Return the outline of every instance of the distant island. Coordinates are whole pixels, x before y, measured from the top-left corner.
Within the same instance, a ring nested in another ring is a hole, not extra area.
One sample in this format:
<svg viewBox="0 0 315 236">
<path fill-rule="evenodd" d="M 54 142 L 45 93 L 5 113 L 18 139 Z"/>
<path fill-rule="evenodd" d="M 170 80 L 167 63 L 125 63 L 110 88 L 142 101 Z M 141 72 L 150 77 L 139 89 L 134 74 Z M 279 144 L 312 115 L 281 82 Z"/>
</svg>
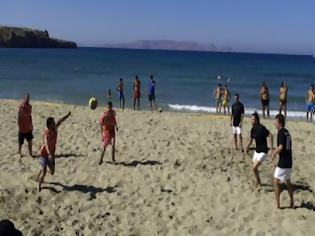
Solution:
<svg viewBox="0 0 315 236">
<path fill-rule="evenodd" d="M 0 26 L 0 48 L 77 48 L 77 44 L 74 42 L 62 40 L 60 39 L 50 38 L 49 34 L 47 30 L 43 31 L 32 29 L 26 28 L 10 27 L 4 26 Z"/>
<path fill-rule="evenodd" d="M 141 40 L 132 42 L 127 43 L 109 44 L 104 44 L 100 45 L 101 47 L 114 48 L 135 49 L 141 49 L 162 50 L 172 50 L 193 51 L 201 51 L 222 52 L 232 52 L 232 49 L 229 47 L 218 48 L 217 46 L 213 44 L 207 45 L 203 44 L 192 41 L 183 41 L 163 40 Z"/>
</svg>

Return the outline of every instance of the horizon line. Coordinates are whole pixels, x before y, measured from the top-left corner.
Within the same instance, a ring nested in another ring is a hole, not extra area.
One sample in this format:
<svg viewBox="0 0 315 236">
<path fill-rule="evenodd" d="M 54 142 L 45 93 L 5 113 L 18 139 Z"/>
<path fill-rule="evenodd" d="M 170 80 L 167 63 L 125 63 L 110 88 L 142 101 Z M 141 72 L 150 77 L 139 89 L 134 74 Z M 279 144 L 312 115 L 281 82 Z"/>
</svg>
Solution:
<svg viewBox="0 0 315 236">
<path fill-rule="evenodd" d="M 309 56 L 315 58 L 313 54 L 299 54 L 287 53 L 267 52 L 262 52 L 242 51 L 232 51 L 228 52 L 222 51 L 199 50 L 188 50 L 168 49 L 156 49 L 136 48 L 131 48 L 123 47 L 125 48 L 115 47 L 97 46 L 93 46 L 81 45 L 79 42 L 78 44 L 78 48 L 93 48 L 98 49 L 96 48 L 105 49 L 110 49 L 129 50 L 140 50 L 159 51 L 165 51 L 184 52 L 192 52 L 211 53 L 215 53 L 238 54 L 256 54 L 269 55 L 288 56 Z"/>
</svg>

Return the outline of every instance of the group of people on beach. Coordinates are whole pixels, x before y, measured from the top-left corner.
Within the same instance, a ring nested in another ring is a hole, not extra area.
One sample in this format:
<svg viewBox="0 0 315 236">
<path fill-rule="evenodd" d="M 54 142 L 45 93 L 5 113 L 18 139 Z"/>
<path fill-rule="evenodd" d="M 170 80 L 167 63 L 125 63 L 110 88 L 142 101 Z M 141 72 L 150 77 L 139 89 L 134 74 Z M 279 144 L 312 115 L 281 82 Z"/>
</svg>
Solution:
<svg viewBox="0 0 315 236">
<path fill-rule="evenodd" d="M 258 167 L 267 159 L 268 155 L 275 159 L 279 154 L 279 161 L 274 173 L 274 186 L 276 197 L 276 204 L 279 209 L 280 206 L 280 193 L 279 186 L 280 182 L 285 182 L 288 188 L 290 199 L 290 206 L 293 207 L 293 188 L 290 179 L 292 168 L 292 146 L 290 133 L 285 127 L 285 116 L 279 113 L 275 118 L 275 125 L 278 131 L 277 138 L 277 147 L 273 149 L 273 137 L 270 131 L 260 123 L 259 114 L 256 112 L 252 114 L 251 122 L 252 126 L 249 143 L 246 149 L 247 153 L 254 139 L 257 145 L 253 156 L 253 171 L 256 178 L 256 185 L 261 185 L 260 175 L 259 177 Z M 55 171 L 55 153 L 58 133 L 58 129 L 63 122 L 72 114 L 69 112 L 55 123 L 54 117 L 48 117 L 46 121 L 46 127 L 43 133 L 39 160 L 40 166 L 40 170 L 37 176 L 38 182 L 38 188 L 40 192 L 48 168 L 50 173 L 53 175 Z M 116 132 L 118 132 L 118 128 L 116 120 L 116 113 L 113 109 L 112 101 L 108 101 L 107 108 L 100 117 L 99 121 L 101 128 L 101 141 L 102 145 L 100 158 L 98 164 L 102 165 L 105 152 L 108 146 L 112 145 L 112 160 L 115 164 L 115 150 Z M 32 107 L 30 103 L 30 94 L 27 94 L 18 108 L 18 121 L 19 133 L 18 138 L 19 144 L 18 151 L 22 160 L 21 150 L 25 139 L 27 140 L 29 152 L 30 156 L 34 157 L 32 151 L 33 128 L 32 117 Z M 230 124 L 233 133 L 235 148 L 244 152 L 242 137 L 242 127 L 245 110 L 244 105 L 241 103 L 239 94 L 235 94 L 235 101 L 232 106 Z M 140 95 L 140 82 L 137 76 L 134 83 L 134 91 L 136 95 Z M 226 103 L 230 101 L 231 95 L 226 85 L 225 92 L 221 95 Z M 122 98 L 124 98 L 124 89 L 123 80 L 120 80 L 117 89 L 120 93 Z M 270 142 L 270 151 L 268 154 L 267 138 Z M 266 98 L 264 95 L 266 91 L 261 91 L 262 97 Z M 287 89 L 282 91 L 287 97 Z M 155 84 L 152 75 L 151 77 L 152 84 Z M 266 88 L 265 83 L 262 88 Z M 313 86 L 311 91 L 314 92 Z M 135 99 L 139 97 L 135 96 Z"/>
<path fill-rule="evenodd" d="M 42 139 L 42 143 L 40 147 L 40 156 L 39 158 L 40 170 L 37 176 L 37 178 L 39 185 L 39 191 L 41 191 L 41 186 L 44 180 L 47 171 L 47 167 L 49 168 L 49 172 L 53 175 L 55 171 L 55 153 L 57 141 L 58 129 L 63 122 L 72 114 L 69 111 L 66 115 L 61 118 L 56 122 L 53 117 L 48 117 L 46 121 L 46 127 L 43 132 Z M 20 156 L 20 160 L 22 160 L 22 146 L 25 140 L 28 142 L 29 155 L 34 158 L 36 157 L 33 154 L 32 148 L 33 132 L 32 111 L 32 107 L 30 103 L 30 94 L 27 94 L 20 105 L 18 107 L 18 151 Z"/>
<path fill-rule="evenodd" d="M 55 171 L 55 154 L 57 142 L 58 130 L 60 126 L 67 118 L 71 116 L 70 110 L 66 115 L 61 118 L 56 122 L 53 117 L 48 117 L 46 121 L 46 127 L 43 132 L 42 141 L 39 152 L 40 153 L 39 158 L 40 170 L 37 176 L 39 193 L 41 191 L 45 176 L 48 168 L 51 175 L 54 175 Z M 18 150 L 20 157 L 20 162 L 22 159 L 22 146 L 25 140 L 28 142 L 29 155 L 34 158 L 37 156 L 33 155 L 32 147 L 33 133 L 32 110 L 32 106 L 30 103 L 30 94 L 27 94 L 20 105 L 18 107 Z M 99 121 L 101 128 L 101 141 L 102 145 L 100 158 L 99 161 L 100 166 L 103 162 L 103 158 L 108 145 L 112 145 L 112 161 L 115 162 L 115 150 L 116 132 L 118 128 L 116 120 L 116 113 L 113 109 L 113 105 L 111 101 L 109 101 L 106 109 L 101 116 Z"/>
<path fill-rule="evenodd" d="M 248 153 L 253 142 L 255 140 L 256 145 L 253 157 L 253 165 L 252 169 L 256 178 L 256 185 L 261 187 L 261 180 L 259 174 L 258 167 L 270 156 L 273 160 L 279 155 L 279 160 L 274 173 L 274 179 L 273 179 L 277 208 L 280 208 L 280 182 L 284 182 L 287 186 L 290 198 L 290 207 L 294 208 L 293 199 L 293 187 L 290 180 L 292 171 L 292 143 L 290 133 L 285 127 L 285 116 L 279 113 L 275 118 L 275 126 L 278 131 L 277 136 L 277 145 L 275 150 L 273 144 L 273 135 L 267 128 L 260 123 L 260 118 L 257 112 L 254 112 L 251 117 L 252 128 L 250 134 L 250 139 L 245 151 Z M 244 106 L 240 101 L 240 97 L 239 94 L 235 94 L 235 102 L 232 106 L 232 112 L 230 122 L 232 129 L 235 145 L 235 149 L 244 152 L 242 138 L 242 134 L 243 120 L 245 111 Z M 270 145 L 270 151 L 268 152 L 267 138 L 269 139 Z"/>
<path fill-rule="evenodd" d="M 140 108 L 141 88 L 141 83 L 138 75 L 136 75 L 133 84 L 133 100 L 134 100 L 133 104 L 133 108 L 136 109 L 136 103 L 138 111 Z M 155 97 L 155 93 L 156 83 L 153 75 L 150 75 L 150 80 L 148 88 L 148 99 L 150 103 L 150 107 L 152 111 L 156 108 Z M 120 78 L 118 85 L 117 84 L 116 89 L 119 95 L 120 104 L 120 108 L 124 109 L 125 107 L 125 87 L 123 78 Z M 107 95 L 108 102 L 109 101 L 111 101 L 112 97 L 112 93 L 110 89 L 109 88 Z"/>
<path fill-rule="evenodd" d="M 223 106 L 223 112 L 226 116 L 226 110 L 230 116 L 230 108 L 229 103 L 231 99 L 231 94 L 228 88 L 228 85 L 223 86 L 219 83 L 217 87 L 213 93 L 215 98 L 216 104 L 216 113 L 221 114 Z M 307 122 L 312 122 L 315 115 L 315 90 L 314 85 L 310 85 L 310 89 L 306 93 L 305 98 L 307 106 L 306 108 L 307 112 L 306 113 L 306 118 Z M 263 82 L 260 91 L 260 100 L 262 109 L 262 113 L 264 120 L 267 112 L 268 119 L 270 117 L 270 110 L 269 106 L 270 102 L 270 97 L 269 90 L 267 86 L 266 82 Z M 285 113 L 284 114 L 285 119 L 287 116 L 288 91 L 288 87 L 285 82 L 281 82 L 279 93 L 279 114 Z"/>
</svg>

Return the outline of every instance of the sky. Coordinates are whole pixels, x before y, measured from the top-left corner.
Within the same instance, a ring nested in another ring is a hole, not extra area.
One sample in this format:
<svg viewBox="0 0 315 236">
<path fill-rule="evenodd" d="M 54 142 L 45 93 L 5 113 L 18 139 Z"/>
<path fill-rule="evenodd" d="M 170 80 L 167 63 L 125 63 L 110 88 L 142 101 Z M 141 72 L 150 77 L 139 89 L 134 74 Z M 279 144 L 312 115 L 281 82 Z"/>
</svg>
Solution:
<svg viewBox="0 0 315 236">
<path fill-rule="evenodd" d="M 185 40 L 194 41 L 205 44 L 214 44 L 218 47 L 231 47 L 233 51 L 294 54 L 315 54 L 315 1 L 311 0 L 0 0 L 0 25 L 19 26 L 47 30 L 51 36 L 74 41 L 83 46 L 97 46 L 107 43 L 122 43 L 140 40 L 157 40 L 164 39 L 181 41 Z"/>
</svg>

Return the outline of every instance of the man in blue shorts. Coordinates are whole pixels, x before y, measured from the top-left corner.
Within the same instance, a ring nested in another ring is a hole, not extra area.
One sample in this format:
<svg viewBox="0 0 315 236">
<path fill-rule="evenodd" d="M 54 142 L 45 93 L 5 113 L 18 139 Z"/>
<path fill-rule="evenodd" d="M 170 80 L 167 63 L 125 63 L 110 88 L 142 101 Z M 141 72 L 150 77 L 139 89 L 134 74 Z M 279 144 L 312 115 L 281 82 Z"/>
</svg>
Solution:
<svg viewBox="0 0 315 236">
<path fill-rule="evenodd" d="M 311 122 L 313 121 L 313 117 L 315 110 L 315 90 L 314 85 L 311 85 L 309 90 L 307 91 L 305 99 L 307 104 L 307 115 L 306 113 L 307 122 Z"/>
<path fill-rule="evenodd" d="M 123 78 L 120 78 L 120 81 L 118 85 L 117 86 L 117 90 L 119 94 L 120 104 L 120 108 L 124 109 L 125 103 L 124 88 Z"/>
</svg>

